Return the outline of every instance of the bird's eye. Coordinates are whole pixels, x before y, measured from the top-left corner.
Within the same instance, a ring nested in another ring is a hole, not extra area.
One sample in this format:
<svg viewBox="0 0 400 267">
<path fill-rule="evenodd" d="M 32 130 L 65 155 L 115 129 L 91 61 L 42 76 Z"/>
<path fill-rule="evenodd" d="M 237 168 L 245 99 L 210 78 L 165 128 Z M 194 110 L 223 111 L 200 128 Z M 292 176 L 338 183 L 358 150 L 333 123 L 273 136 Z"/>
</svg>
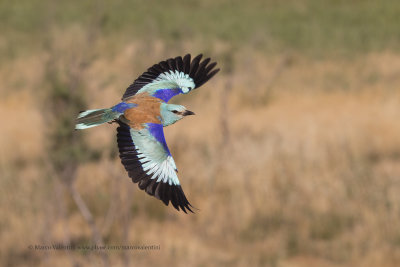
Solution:
<svg viewBox="0 0 400 267">
<path fill-rule="evenodd" d="M 176 110 L 172 110 L 173 113 L 177 114 L 179 112 Z"/>
<path fill-rule="evenodd" d="M 192 91 L 192 87 L 188 87 L 189 92 L 191 89 Z"/>
</svg>

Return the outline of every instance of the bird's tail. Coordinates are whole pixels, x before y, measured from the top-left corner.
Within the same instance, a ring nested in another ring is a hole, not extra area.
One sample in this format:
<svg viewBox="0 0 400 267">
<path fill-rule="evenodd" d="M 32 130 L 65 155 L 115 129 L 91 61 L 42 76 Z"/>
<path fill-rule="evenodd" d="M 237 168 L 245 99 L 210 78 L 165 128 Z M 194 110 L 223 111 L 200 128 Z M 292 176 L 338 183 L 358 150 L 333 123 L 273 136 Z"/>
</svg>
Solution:
<svg viewBox="0 0 400 267">
<path fill-rule="evenodd" d="M 118 118 L 121 114 L 121 113 L 113 111 L 110 107 L 106 109 L 98 109 L 88 110 L 81 112 L 78 116 L 76 120 L 76 124 L 75 129 L 78 130 L 85 129 L 100 125 L 115 120 L 113 119 L 118 119 Z"/>
</svg>

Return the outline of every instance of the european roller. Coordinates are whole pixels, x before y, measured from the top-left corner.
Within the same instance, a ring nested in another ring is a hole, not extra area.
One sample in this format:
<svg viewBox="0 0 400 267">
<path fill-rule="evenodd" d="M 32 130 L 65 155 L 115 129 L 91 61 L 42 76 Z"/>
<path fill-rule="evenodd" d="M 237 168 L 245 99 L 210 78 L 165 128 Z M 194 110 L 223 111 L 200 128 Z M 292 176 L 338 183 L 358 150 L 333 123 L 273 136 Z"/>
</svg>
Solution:
<svg viewBox="0 0 400 267">
<path fill-rule="evenodd" d="M 188 115 L 195 114 L 181 105 L 167 104 L 170 99 L 179 94 L 186 94 L 201 86 L 213 77 L 220 70 L 215 68 L 216 62 L 210 63 L 210 58 L 202 60 L 201 54 L 192 59 L 189 53 L 185 57 L 171 58 L 154 65 L 140 76 L 126 89 L 121 102 L 109 108 L 83 111 L 78 116 L 75 129 L 86 129 L 106 123 L 115 122 L 119 124 L 117 131 L 117 141 L 119 149 L 119 154 L 121 161 L 133 182 L 138 184 L 140 189 L 162 201 L 168 206 L 170 201 L 176 210 L 191 211 L 193 207 L 186 198 L 177 175 L 177 168 L 165 139 L 163 127 L 173 124 Z"/>
</svg>

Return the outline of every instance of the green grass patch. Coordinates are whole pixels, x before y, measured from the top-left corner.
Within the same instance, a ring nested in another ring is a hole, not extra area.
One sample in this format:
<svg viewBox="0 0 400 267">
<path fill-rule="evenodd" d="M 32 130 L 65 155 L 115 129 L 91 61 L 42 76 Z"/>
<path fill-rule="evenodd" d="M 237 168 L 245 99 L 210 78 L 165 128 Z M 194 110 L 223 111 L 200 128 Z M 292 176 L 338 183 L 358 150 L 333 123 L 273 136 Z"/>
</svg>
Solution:
<svg viewBox="0 0 400 267">
<path fill-rule="evenodd" d="M 78 24 L 85 28 L 90 28 L 96 20 L 103 38 L 113 38 L 117 41 L 149 40 L 158 39 L 176 44 L 186 40 L 194 40 L 208 44 L 220 40 L 228 42 L 236 47 L 249 45 L 257 49 L 273 52 L 293 50 L 313 55 L 360 53 L 383 50 L 398 50 L 400 46 L 400 32 L 398 28 L 398 15 L 400 11 L 400 2 L 393 0 L 376 1 L 370 0 L 361 1 L 303 0 L 294 1 L 258 0 L 247 1 L 231 0 L 213 1 L 209 0 L 199 1 L 161 1 L 127 0 L 105 1 L 57 1 L 21 0 L 19 1 L 1 1 L 0 6 L 0 25 L 4 38 L 11 47 L 27 48 L 36 42 L 41 42 L 49 28 L 63 28 Z M 10 52 L 10 47 L 2 53 Z M 32 42 L 25 42 L 28 38 Z"/>
</svg>

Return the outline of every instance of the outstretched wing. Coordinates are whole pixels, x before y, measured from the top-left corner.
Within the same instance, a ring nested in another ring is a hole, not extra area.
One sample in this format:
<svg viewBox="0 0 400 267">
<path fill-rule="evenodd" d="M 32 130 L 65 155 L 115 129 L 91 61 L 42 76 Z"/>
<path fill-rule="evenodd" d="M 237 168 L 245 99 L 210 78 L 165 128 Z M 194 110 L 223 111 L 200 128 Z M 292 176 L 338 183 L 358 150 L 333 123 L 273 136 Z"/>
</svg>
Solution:
<svg viewBox="0 0 400 267">
<path fill-rule="evenodd" d="M 163 201 L 167 206 L 170 202 L 178 211 L 180 207 L 186 214 L 186 209 L 192 212 L 191 205 L 188 201 L 182 189 L 177 175 L 177 171 L 175 163 L 170 153 L 166 143 L 163 131 L 163 127 L 161 124 L 147 123 L 145 128 L 141 130 L 135 130 L 123 122 L 119 122 L 120 125 L 117 129 L 117 139 L 121 161 L 134 183 L 138 183 L 139 188 L 146 191 L 150 195 L 154 196 Z"/>
<path fill-rule="evenodd" d="M 153 96 L 161 99 L 167 103 L 173 96 L 183 93 L 187 93 L 196 88 L 198 88 L 214 76 L 220 69 L 213 69 L 217 64 L 216 62 L 210 63 L 210 58 L 207 58 L 202 61 L 202 53 L 191 60 L 191 55 L 188 54 L 182 58 L 182 57 L 171 58 L 154 65 L 151 67 L 134 81 L 126 90 L 122 98 L 124 100 L 138 93 L 142 93 L 146 92 Z"/>
</svg>

